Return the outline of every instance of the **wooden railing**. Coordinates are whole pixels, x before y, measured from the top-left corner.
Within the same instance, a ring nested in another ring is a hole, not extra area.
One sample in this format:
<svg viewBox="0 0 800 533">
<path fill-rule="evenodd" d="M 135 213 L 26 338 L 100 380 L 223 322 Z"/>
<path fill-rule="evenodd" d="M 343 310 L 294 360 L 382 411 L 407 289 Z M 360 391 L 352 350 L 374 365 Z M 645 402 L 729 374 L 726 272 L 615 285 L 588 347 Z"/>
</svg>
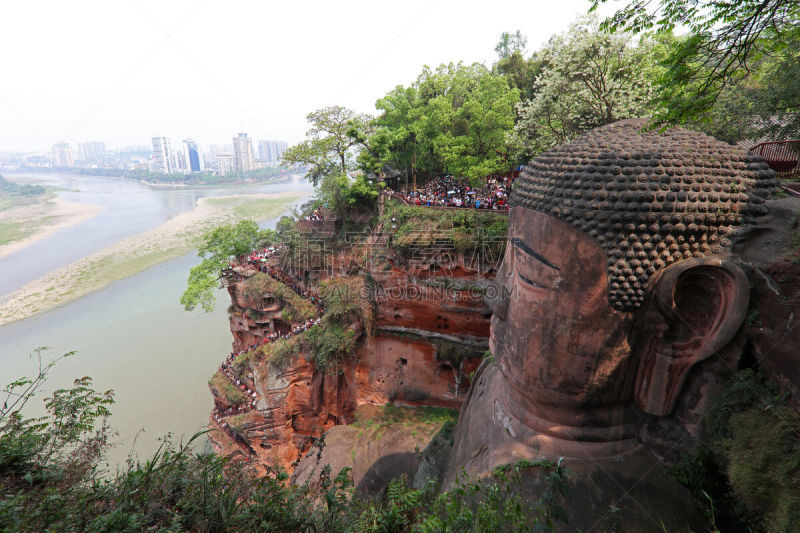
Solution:
<svg viewBox="0 0 800 533">
<path fill-rule="evenodd" d="M 786 141 L 765 142 L 757 145 L 748 151 L 752 154 L 758 155 L 782 178 L 800 176 L 800 140 L 788 140 Z"/>
</svg>

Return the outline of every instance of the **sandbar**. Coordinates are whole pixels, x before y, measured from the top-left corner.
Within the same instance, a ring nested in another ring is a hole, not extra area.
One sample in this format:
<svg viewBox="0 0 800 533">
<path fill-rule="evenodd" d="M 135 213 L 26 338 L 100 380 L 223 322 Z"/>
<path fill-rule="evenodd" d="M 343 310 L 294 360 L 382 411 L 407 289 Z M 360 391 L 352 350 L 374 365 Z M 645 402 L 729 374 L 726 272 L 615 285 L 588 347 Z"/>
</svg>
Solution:
<svg viewBox="0 0 800 533">
<path fill-rule="evenodd" d="M 156 228 L 124 239 L 29 283 L 8 296 L 0 305 L 0 325 L 24 319 L 39 313 L 51 310 L 83 297 L 108 285 L 113 282 L 138 273 L 152 266 L 181 256 L 197 247 L 204 232 L 213 227 L 247 218 L 263 220 L 275 217 L 286 211 L 290 204 L 308 194 L 294 192 L 272 194 L 250 194 L 200 198 L 194 211 L 179 214 Z"/>
<path fill-rule="evenodd" d="M 106 207 L 96 205 L 67 202 L 57 198 L 41 203 L 18 206 L 0 211 L 0 226 L 8 224 L 17 224 L 27 226 L 27 230 L 23 238 L 0 245 L 0 258 L 22 249 L 63 229 L 80 223 L 97 216 Z"/>
</svg>

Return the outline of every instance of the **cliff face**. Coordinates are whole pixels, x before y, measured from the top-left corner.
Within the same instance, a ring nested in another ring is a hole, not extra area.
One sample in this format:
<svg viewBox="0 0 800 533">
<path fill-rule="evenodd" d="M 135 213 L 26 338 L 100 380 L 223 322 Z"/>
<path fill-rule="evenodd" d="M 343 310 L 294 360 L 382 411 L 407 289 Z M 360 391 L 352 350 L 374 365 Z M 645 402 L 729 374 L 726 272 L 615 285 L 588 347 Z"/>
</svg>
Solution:
<svg viewBox="0 0 800 533">
<path fill-rule="evenodd" d="M 292 468 L 322 434 L 333 426 L 353 423 L 356 407 L 392 403 L 408 406 L 459 408 L 470 385 L 469 379 L 488 347 L 489 312 L 481 298 L 494 273 L 474 261 L 469 254 L 451 251 L 440 257 L 401 256 L 381 237 L 372 235 L 364 247 L 329 255 L 321 263 L 325 268 L 311 268 L 274 256 L 267 263 L 289 277 L 298 292 L 314 295 L 319 287 L 328 285 L 328 317 L 319 327 L 330 328 L 329 337 L 353 337 L 352 348 L 324 370 L 316 352 L 326 349 L 300 335 L 248 351 L 253 345 L 262 344 L 269 334 L 289 332 L 303 311 L 282 284 L 265 282 L 257 264 L 243 264 L 226 273 L 226 283 L 232 301 L 230 322 L 235 353 L 246 352 L 233 359 L 227 381 L 246 395 L 237 408 L 236 395 L 227 394 L 218 377 L 210 384 L 215 403 L 210 439 L 217 453 L 242 456 L 263 465 Z M 349 307 L 360 306 L 359 312 L 340 313 L 342 298 L 330 290 L 331 284 L 348 289 Z"/>
<path fill-rule="evenodd" d="M 761 219 L 758 224 L 738 245 L 738 251 L 745 262 L 751 285 L 751 302 L 744 329 L 748 340 L 752 361 L 760 366 L 766 375 L 782 389 L 795 409 L 800 410 L 800 330 L 797 323 L 800 318 L 800 198 L 789 197 L 768 202 L 769 214 Z"/>
</svg>

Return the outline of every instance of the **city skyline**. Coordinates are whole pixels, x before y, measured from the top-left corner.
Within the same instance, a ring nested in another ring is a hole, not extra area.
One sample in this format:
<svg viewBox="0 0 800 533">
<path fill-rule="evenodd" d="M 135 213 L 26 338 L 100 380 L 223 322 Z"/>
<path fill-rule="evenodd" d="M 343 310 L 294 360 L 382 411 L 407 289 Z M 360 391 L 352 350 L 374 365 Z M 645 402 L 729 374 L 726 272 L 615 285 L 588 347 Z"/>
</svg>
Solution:
<svg viewBox="0 0 800 533">
<path fill-rule="evenodd" d="M 100 162 L 105 154 L 140 149 L 151 150 L 151 142 L 153 137 L 163 137 L 158 134 L 154 134 L 149 137 L 150 142 L 142 141 L 138 143 L 115 146 L 101 139 L 84 139 L 72 142 L 61 139 L 47 146 L 41 146 L 31 149 L 7 150 L 0 147 L 0 154 L 42 154 L 52 151 L 53 145 L 66 143 L 72 148 L 75 161 L 94 162 Z M 262 157 L 262 150 L 266 150 L 268 154 L 281 153 L 287 149 L 289 145 L 287 141 L 279 139 L 259 139 L 251 137 L 253 142 L 252 151 L 254 159 L 276 160 L 270 157 Z M 199 147 L 226 146 L 232 149 L 233 143 L 222 144 L 218 142 L 202 143 L 198 142 L 192 137 L 187 137 L 184 133 L 173 136 L 163 136 L 172 142 L 173 138 L 182 138 L 181 142 L 190 141 Z M 226 138 L 222 134 L 221 139 Z M 262 149 L 262 145 L 267 147 Z"/>
<path fill-rule="evenodd" d="M 224 174 L 232 172 L 245 173 L 263 168 L 279 166 L 281 156 L 288 147 L 287 141 L 277 140 L 252 139 L 247 133 L 239 132 L 230 144 L 211 144 L 204 146 L 190 137 L 175 142 L 169 137 L 158 135 L 151 136 L 150 145 L 127 146 L 120 149 L 108 149 L 104 141 L 80 141 L 75 149 L 70 143 L 62 141 L 52 144 L 48 150 L 9 152 L 0 152 L 0 167 L 17 168 L 21 166 L 60 168 L 72 167 L 116 169 L 146 169 L 152 172 L 166 174 L 181 173 L 214 172 Z"/>
<path fill-rule="evenodd" d="M 375 113 L 374 102 L 396 86 L 412 84 L 425 66 L 460 61 L 490 64 L 497 58 L 493 50 L 502 32 L 520 30 L 529 38 L 529 52 L 538 48 L 590 7 L 588 0 L 566 0 L 555 7 L 501 0 L 489 11 L 481 2 L 410 0 L 399 15 L 391 6 L 366 2 L 282 4 L 251 2 L 226 3 L 215 0 L 179 0 L 167 3 L 145 0 L 121 4 L 82 0 L 75 4 L 43 0 L 35 3 L 9 3 L 4 20 L 14 20 L 0 32 L 0 46 L 11 52 L 3 56 L 4 82 L 0 89 L 0 152 L 48 151 L 54 143 L 103 141 L 110 148 L 142 144 L 155 131 L 178 142 L 189 134 L 201 145 L 219 142 L 218 131 L 248 131 L 253 139 L 284 139 L 293 145 L 306 134 L 306 114 L 325 106 L 340 105 L 365 113 Z"/>
</svg>

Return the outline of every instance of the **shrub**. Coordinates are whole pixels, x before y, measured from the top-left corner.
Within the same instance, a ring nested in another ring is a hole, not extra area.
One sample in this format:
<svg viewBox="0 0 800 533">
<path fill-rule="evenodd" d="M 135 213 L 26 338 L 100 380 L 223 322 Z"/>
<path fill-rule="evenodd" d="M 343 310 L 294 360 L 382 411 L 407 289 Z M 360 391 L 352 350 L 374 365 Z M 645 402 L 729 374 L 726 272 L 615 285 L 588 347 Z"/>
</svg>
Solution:
<svg viewBox="0 0 800 533">
<path fill-rule="evenodd" d="M 316 309 L 310 302 L 296 293 L 292 289 L 263 272 L 259 272 L 246 280 L 243 285 L 243 292 L 248 296 L 256 300 L 272 296 L 280 300 L 283 304 L 282 317 L 290 323 L 296 323 L 307 320 L 316 316 Z"/>
<path fill-rule="evenodd" d="M 316 368 L 324 372 L 333 373 L 339 371 L 344 357 L 354 352 L 356 345 L 356 332 L 351 329 L 344 329 L 340 324 L 327 320 L 306 330 L 303 337 L 307 343 L 310 354 Z"/>
<path fill-rule="evenodd" d="M 507 531 L 554 531 L 556 522 L 567 520 L 561 504 L 567 493 L 565 469 L 559 464 L 543 461 L 534 463 L 522 461 L 517 463 L 498 468 L 486 479 L 480 481 L 470 480 L 461 475 L 451 490 L 437 494 L 436 484 L 431 482 L 421 490 L 409 490 L 406 478 L 394 479 L 378 501 L 370 502 L 359 512 L 355 531 L 413 531 L 417 532 L 468 531 L 484 532 Z M 545 478 L 547 489 L 536 505 L 526 504 L 519 494 L 518 488 L 523 475 L 528 475 L 534 469 Z"/>
<path fill-rule="evenodd" d="M 392 245 L 399 254 L 408 257 L 416 247 L 429 247 L 442 240 L 449 242 L 456 251 L 467 254 L 477 254 L 497 259 L 501 258 L 504 250 L 508 224 L 507 214 L 488 211 L 478 211 L 470 209 L 454 210 L 434 209 L 406 205 L 396 200 L 388 200 L 381 221 L 385 229 L 393 231 Z"/>
<path fill-rule="evenodd" d="M 334 477 L 325 467 L 318 486 L 293 486 L 285 472 L 276 469 L 261 477 L 244 464 L 210 454 L 196 454 L 191 447 L 201 433 L 177 445 L 167 436 L 153 456 L 141 462 L 130 457 L 123 468 L 108 476 L 98 468 L 108 448 L 106 423 L 112 398 L 110 392 L 99 394 L 92 390 L 90 378 L 80 378 L 72 389 L 59 390 L 46 402 L 48 417 L 24 419 L 18 411 L 32 397 L 50 366 L 46 366 L 34 380 L 18 380 L 7 387 L 7 404 L 0 412 L 0 530 L 20 532 L 57 531 L 180 531 L 221 532 L 225 531 L 318 532 L 340 533 L 358 531 L 553 531 L 555 521 L 561 518 L 564 469 L 552 463 L 520 463 L 496 470 L 489 479 L 476 482 L 461 478 L 452 490 L 440 493 L 433 483 L 420 490 L 410 489 L 404 479 L 394 480 L 381 497 L 368 501 L 356 497 L 347 468 Z M 540 470 L 550 488 L 539 502 L 527 506 L 518 495 L 517 487 L 523 474 L 533 468 Z"/>
<path fill-rule="evenodd" d="M 300 352 L 302 336 L 294 336 L 289 339 L 279 339 L 271 344 L 271 348 L 269 354 L 269 365 L 276 369 L 282 369 L 296 357 Z"/>
<path fill-rule="evenodd" d="M 229 403 L 237 405 L 243 403 L 247 398 L 243 392 L 232 384 L 230 381 L 222 372 L 217 371 L 208 382 L 211 389 L 215 396 L 225 398 Z"/>
<path fill-rule="evenodd" d="M 367 332 L 371 331 L 374 321 L 374 316 L 371 303 L 365 298 L 366 293 L 364 280 L 360 277 L 352 276 L 345 278 L 338 278 L 325 281 L 320 285 L 320 295 L 326 306 L 326 312 L 323 321 L 332 322 L 348 325 L 358 321 Z"/>
<path fill-rule="evenodd" d="M 800 532 L 800 415 L 790 408 L 774 386 L 752 370 L 745 370 L 734 375 L 730 383 L 715 401 L 703 418 L 708 440 L 707 445 L 687 456 L 672 471 L 695 495 L 697 501 L 713 505 L 712 510 L 718 521 L 733 520 L 744 524 L 752 529 L 773 532 Z"/>
</svg>

